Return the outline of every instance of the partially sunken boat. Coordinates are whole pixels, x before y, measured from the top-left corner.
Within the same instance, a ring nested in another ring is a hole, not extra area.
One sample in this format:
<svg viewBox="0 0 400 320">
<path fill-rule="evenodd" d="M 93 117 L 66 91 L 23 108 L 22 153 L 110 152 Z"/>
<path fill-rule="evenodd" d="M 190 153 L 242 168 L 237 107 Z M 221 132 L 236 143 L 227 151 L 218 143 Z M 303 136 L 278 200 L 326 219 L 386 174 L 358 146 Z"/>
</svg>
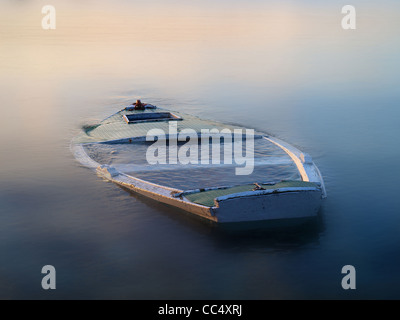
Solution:
<svg viewBox="0 0 400 320">
<path fill-rule="evenodd" d="M 240 155 L 250 140 L 247 135 L 244 140 L 243 128 L 202 119 L 179 112 L 171 111 L 148 105 L 142 110 L 135 110 L 133 106 L 126 107 L 93 126 L 86 126 L 78 136 L 73 139 L 71 148 L 77 160 L 86 167 L 93 169 L 104 178 L 113 182 L 120 186 L 163 203 L 183 209 L 188 212 L 219 223 L 299 218 L 316 216 L 326 193 L 322 176 L 310 156 L 287 143 L 276 138 L 262 133 L 255 133 L 253 143 L 249 143 L 253 159 L 241 159 L 241 165 L 236 161 L 208 161 L 212 154 L 228 159 L 229 153 L 234 154 L 232 146 L 241 148 Z M 186 155 L 201 145 L 210 147 L 207 154 L 193 152 L 191 162 L 185 163 L 171 161 L 171 155 Z M 154 164 L 149 162 L 149 154 L 158 159 L 168 159 Z M 173 139 L 178 135 L 184 133 L 185 139 L 174 144 Z M 148 152 L 155 149 L 155 140 L 159 146 L 165 145 L 164 151 L 160 148 L 155 152 Z M 215 132 L 224 132 L 224 137 L 215 139 Z M 237 174 L 240 169 L 245 170 L 247 165 L 248 172 L 244 174 Z M 234 138 L 239 138 L 244 141 L 239 143 Z M 179 151 L 186 143 L 186 149 Z M 220 147 L 213 151 L 216 144 Z M 205 138 L 207 130 L 210 134 Z M 250 165 L 244 161 L 249 160 Z"/>
</svg>

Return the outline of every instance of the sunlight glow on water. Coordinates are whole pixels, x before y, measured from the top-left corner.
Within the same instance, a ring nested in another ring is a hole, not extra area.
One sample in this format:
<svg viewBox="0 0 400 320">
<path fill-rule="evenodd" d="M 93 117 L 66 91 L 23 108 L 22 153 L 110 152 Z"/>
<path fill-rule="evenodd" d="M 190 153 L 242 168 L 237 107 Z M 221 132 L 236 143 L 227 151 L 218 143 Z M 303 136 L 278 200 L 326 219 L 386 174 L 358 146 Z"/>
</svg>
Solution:
<svg viewBox="0 0 400 320">
<path fill-rule="evenodd" d="M 41 1 L 3 1 L 0 5 L 0 97 L 1 107 L 0 146 L 0 253 L 3 258 L 0 267 L 0 298 L 49 298 L 40 287 L 42 265 L 51 263 L 56 267 L 59 281 L 52 298 L 202 298 L 208 299 L 255 298 L 399 298 L 399 209 L 397 161 L 400 155 L 397 145 L 400 134 L 399 117 L 399 5 L 393 1 L 353 1 L 357 9 L 358 30 L 345 31 L 340 28 L 340 6 L 310 0 L 300 4 L 289 1 L 182 2 L 177 1 L 121 2 L 92 2 L 52 1 L 57 10 L 57 30 L 41 30 Z M 159 106 L 266 132 L 289 142 L 312 155 L 324 177 L 328 194 L 319 218 L 300 227 L 275 228 L 256 226 L 257 231 L 229 230 L 210 225 L 177 210 L 131 194 L 101 179 L 75 161 L 69 149 L 70 142 L 83 124 L 99 121 L 139 98 Z M 360 276 L 356 292 L 345 292 L 340 288 L 341 266 L 352 263 Z"/>
</svg>

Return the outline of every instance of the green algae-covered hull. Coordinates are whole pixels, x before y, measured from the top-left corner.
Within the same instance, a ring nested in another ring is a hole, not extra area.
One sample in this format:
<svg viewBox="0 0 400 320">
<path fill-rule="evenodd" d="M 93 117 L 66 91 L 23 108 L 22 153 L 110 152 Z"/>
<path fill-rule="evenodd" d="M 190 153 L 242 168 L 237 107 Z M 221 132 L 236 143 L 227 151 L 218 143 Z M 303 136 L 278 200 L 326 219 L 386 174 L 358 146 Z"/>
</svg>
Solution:
<svg viewBox="0 0 400 320">
<path fill-rule="evenodd" d="M 243 128 L 202 119 L 182 113 L 158 108 L 152 106 L 143 110 L 134 110 L 128 107 L 116 113 L 97 124 L 86 128 L 72 141 L 71 148 L 77 160 L 87 167 L 94 169 L 101 176 L 123 187 L 153 199 L 182 209 L 215 222 L 238 222 L 311 217 L 316 215 L 321 204 L 321 199 L 326 197 L 325 187 L 320 173 L 309 155 L 276 138 L 260 133 L 254 135 L 255 170 L 252 176 L 235 176 L 229 165 L 175 165 L 159 164 L 149 165 L 143 158 L 149 145 L 149 141 L 160 139 L 159 132 L 165 132 L 164 140 L 170 141 L 171 126 L 178 133 L 189 128 L 188 139 L 192 135 L 202 138 L 204 130 L 228 130 L 234 135 L 238 132 L 244 132 Z"/>
</svg>

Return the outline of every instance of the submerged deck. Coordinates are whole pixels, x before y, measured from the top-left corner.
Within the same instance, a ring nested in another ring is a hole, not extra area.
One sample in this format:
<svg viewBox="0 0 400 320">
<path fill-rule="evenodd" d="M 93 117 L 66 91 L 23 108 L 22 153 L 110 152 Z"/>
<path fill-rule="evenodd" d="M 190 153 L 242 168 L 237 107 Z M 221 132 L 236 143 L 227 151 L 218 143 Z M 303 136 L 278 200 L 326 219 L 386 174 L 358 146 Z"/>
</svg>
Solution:
<svg viewBox="0 0 400 320">
<path fill-rule="evenodd" d="M 179 163 L 173 164 L 169 161 L 169 146 L 166 146 L 165 157 L 167 163 L 163 164 L 152 165 L 147 162 L 146 153 L 149 144 L 144 142 L 137 142 L 129 144 L 85 144 L 83 148 L 90 158 L 101 164 L 106 164 L 113 167 L 120 172 L 157 184 L 173 188 L 184 190 L 222 186 L 229 186 L 241 184 L 245 184 L 273 182 L 278 182 L 282 180 L 302 180 L 294 162 L 284 151 L 277 146 L 264 139 L 256 139 L 252 150 L 254 154 L 254 168 L 252 173 L 244 176 L 236 175 L 235 171 L 237 167 L 243 167 L 243 164 L 239 165 L 234 161 L 230 164 L 219 163 L 217 164 L 210 163 L 206 164 L 202 164 L 200 160 L 201 156 L 199 152 L 197 159 L 197 164 L 190 163 L 184 165 Z M 220 153 L 221 159 L 223 159 L 224 145 L 220 144 Z M 208 151 L 212 153 L 212 145 Z"/>
</svg>

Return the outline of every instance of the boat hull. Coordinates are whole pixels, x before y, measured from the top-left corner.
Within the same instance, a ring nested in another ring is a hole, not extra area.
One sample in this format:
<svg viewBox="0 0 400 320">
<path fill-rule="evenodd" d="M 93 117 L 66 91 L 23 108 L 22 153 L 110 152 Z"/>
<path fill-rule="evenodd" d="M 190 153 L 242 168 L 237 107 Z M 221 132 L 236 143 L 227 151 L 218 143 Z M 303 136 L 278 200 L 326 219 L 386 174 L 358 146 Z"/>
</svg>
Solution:
<svg viewBox="0 0 400 320">
<path fill-rule="evenodd" d="M 317 216 L 321 203 L 321 190 L 316 190 L 296 191 L 292 191 L 271 193 L 267 194 L 263 194 L 232 197 L 226 200 L 218 201 L 218 207 L 216 211 L 217 222 L 229 222 L 252 221 L 300 218 Z"/>
</svg>

